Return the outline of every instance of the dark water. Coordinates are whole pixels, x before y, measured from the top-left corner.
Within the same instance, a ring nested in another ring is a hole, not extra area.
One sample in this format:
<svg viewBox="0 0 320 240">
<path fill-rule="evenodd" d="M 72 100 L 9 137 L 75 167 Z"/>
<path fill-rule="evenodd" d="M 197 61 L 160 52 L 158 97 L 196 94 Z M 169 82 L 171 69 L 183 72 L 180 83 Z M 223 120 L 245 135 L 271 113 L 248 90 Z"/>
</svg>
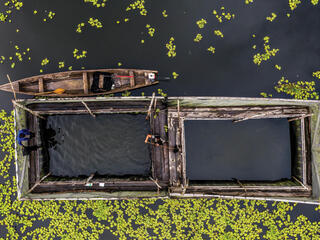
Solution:
<svg viewBox="0 0 320 240">
<path fill-rule="evenodd" d="M 145 176 L 149 174 L 151 165 L 151 161 L 148 146 L 144 142 L 145 137 L 149 132 L 149 126 L 144 115 L 136 114 L 98 114 L 95 119 L 89 115 L 66 115 L 62 116 L 58 115 L 48 117 L 47 128 L 53 128 L 56 132 L 55 140 L 58 142 L 53 148 L 49 148 L 50 160 L 50 172 L 55 176 L 61 176 L 76 177 L 82 175 L 89 176 L 93 173 L 112 176 L 135 175 Z"/>
<path fill-rule="evenodd" d="M 234 178 L 241 180 L 268 180 L 272 181 L 284 178 L 291 179 L 291 164 L 290 141 L 289 125 L 287 119 L 261 119 L 259 120 L 251 120 L 235 123 L 228 120 L 211 121 L 205 120 L 189 121 L 185 121 L 186 149 L 186 155 L 187 177 L 191 180 L 231 180 Z"/>
<path fill-rule="evenodd" d="M 161 88 L 171 96 L 187 95 L 192 96 L 234 96 L 257 97 L 262 92 L 271 93 L 275 96 L 287 97 L 275 92 L 274 86 L 282 76 L 286 76 L 290 81 L 311 80 L 313 71 L 319 70 L 320 54 L 320 32 L 319 5 L 313 7 L 309 1 L 303 1 L 293 13 L 289 8 L 287 0 L 255 0 L 253 4 L 245 5 L 243 0 L 236 1 L 232 0 L 215 1 L 211 0 L 178 0 L 174 1 L 146 0 L 147 16 L 141 16 L 136 12 L 125 12 L 126 7 L 132 2 L 127 0 L 122 1 L 108 0 L 106 8 L 98 9 L 82 1 L 43 0 L 24 1 L 23 10 L 13 14 L 12 23 L 0 24 L 0 54 L 7 57 L 15 55 L 14 44 L 24 49 L 30 48 L 31 61 L 16 62 L 16 68 L 10 69 L 11 61 L 0 65 L 0 83 L 7 83 L 6 74 L 10 74 L 12 80 L 39 74 L 39 69 L 43 69 L 45 73 L 50 72 L 65 71 L 69 65 L 74 69 L 116 67 L 118 62 L 122 63 L 122 67 L 156 69 L 160 71 L 160 75 L 167 76 L 174 72 L 180 74 L 178 79 L 162 83 L 154 87 L 133 92 L 138 95 L 143 91 L 150 95 L 156 88 Z M 270 47 L 280 49 L 279 53 L 259 67 L 252 62 L 253 55 L 257 52 L 262 52 L 264 36 L 270 36 Z M 235 20 L 219 24 L 212 12 L 213 9 L 220 9 L 221 5 L 236 15 Z M 98 18 L 103 24 L 103 29 L 86 28 L 81 35 L 74 32 L 78 23 L 87 21 L 91 17 Z M 168 59 L 165 45 L 171 36 L 175 38 L 177 57 Z M 0 93 L 0 107 L 10 111 L 12 94 Z M 75 48 L 88 51 L 87 58 L 75 60 L 72 53 Z M 42 20 L 45 10 L 57 12 L 55 18 L 45 23 Z M 147 34 L 145 24 L 149 24 L 157 30 L 151 39 Z M 208 23 L 204 29 L 199 29 L 195 22 L 202 18 L 206 19 Z M 279 16 L 271 23 L 266 21 L 266 16 L 270 16 L 273 11 Z M 213 33 L 213 29 L 220 29 L 224 34 L 224 38 L 218 38 Z M 193 39 L 197 33 L 201 33 L 203 38 L 200 43 L 195 43 Z M 215 55 L 211 55 L 206 49 L 211 45 L 217 48 Z M 47 66 L 41 67 L 41 60 L 47 57 L 50 61 Z M 58 69 L 58 61 L 65 61 L 66 68 Z M 274 171 L 275 167 L 271 164 L 265 168 L 268 173 Z M 301 211 L 318 214 L 310 209 L 301 208 Z M 275 63 L 283 67 L 280 72 L 274 68 Z M 161 11 L 167 10 L 168 18 L 163 18 Z M 123 18 L 130 18 L 129 22 L 123 24 Z M 33 15 L 33 10 L 38 10 L 39 15 Z M 257 44 L 257 51 L 252 49 L 253 44 Z M 291 13 L 291 18 L 286 17 L 286 13 Z M 144 44 L 139 43 L 142 39 L 146 40 Z M 122 24 L 115 24 L 118 19 Z M 288 169 L 288 164 L 281 171 Z M 252 34 L 256 34 L 256 38 L 252 38 Z M 204 140 L 209 141 L 211 136 Z M 267 134 L 266 138 L 272 136 Z M 17 27 L 20 31 L 16 32 Z"/>
</svg>

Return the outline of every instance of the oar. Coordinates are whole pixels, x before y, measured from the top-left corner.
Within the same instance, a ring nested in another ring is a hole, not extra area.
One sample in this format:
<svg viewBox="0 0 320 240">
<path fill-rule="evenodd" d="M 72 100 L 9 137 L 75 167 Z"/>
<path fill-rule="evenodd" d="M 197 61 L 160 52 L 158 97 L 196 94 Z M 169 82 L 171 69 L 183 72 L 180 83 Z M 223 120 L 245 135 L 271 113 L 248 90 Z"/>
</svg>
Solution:
<svg viewBox="0 0 320 240">
<path fill-rule="evenodd" d="M 43 92 L 37 93 L 34 95 L 42 95 L 54 93 L 55 94 L 63 94 L 65 91 L 66 90 L 62 88 L 58 88 L 53 91 Z"/>
</svg>

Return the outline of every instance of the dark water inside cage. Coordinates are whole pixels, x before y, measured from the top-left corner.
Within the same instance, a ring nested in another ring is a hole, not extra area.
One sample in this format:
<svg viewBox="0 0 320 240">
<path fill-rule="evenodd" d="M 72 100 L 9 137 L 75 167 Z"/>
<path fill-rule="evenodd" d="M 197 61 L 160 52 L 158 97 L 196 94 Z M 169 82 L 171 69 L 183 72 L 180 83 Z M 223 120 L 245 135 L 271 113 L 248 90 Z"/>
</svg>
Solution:
<svg viewBox="0 0 320 240">
<path fill-rule="evenodd" d="M 149 124 L 145 119 L 145 115 L 139 114 L 98 114 L 95 119 L 89 115 L 58 115 L 48 117 L 46 127 L 55 130 L 56 134 L 54 138 L 57 142 L 54 147 L 49 148 L 49 154 L 50 158 L 49 165 L 49 171 L 55 176 L 75 177 L 83 175 L 88 176 L 93 173 L 101 175 L 115 176 L 132 175 L 146 176 L 150 173 L 151 161 L 148 147 L 144 142 L 145 137 L 148 133 L 149 129 Z"/>
<path fill-rule="evenodd" d="M 251 120 L 235 123 L 225 120 L 201 120 L 185 121 L 186 149 L 186 157 L 187 177 L 191 180 L 231 180 L 234 178 L 241 180 L 254 180 L 258 181 L 263 180 L 279 180 L 283 178 L 291 178 L 291 162 L 289 125 L 287 119 L 261 119 L 257 120 Z"/>
</svg>

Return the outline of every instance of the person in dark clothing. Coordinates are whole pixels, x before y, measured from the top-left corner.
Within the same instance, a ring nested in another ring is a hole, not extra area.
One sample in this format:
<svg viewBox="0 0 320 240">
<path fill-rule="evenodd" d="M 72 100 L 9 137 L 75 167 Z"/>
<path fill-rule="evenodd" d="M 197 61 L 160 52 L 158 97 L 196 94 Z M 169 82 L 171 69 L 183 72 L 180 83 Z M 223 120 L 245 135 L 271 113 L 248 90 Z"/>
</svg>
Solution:
<svg viewBox="0 0 320 240">
<path fill-rule="evenodd" d="M 23 147 L 23 156 L 29 155 L 32 151 L 35 151 L 39 148 L 41 148 L 41 146 L 33 145 L 35 146 L 26 146 L 22 145 Z"/>
<path fill-rule="evenodd" d="M 23 146 L 22 141 L 27 141 L 31 139 L 33 136 L 34 138 L 34 133 L 33 133 L 27 129 L 22 129 L 18 131 L 17 137 L 17 141 L 19 145 Z"/>
<path fill-rule="evenodd" d="M 155 144 L 157 146 L 163 145 L 165 141 L 159 136 L 157 135 L 153 135 L 149 134 L 146 136 L 145 143 Z M 151 140 L 149 143 L 149 139 Z"/>
</svg>

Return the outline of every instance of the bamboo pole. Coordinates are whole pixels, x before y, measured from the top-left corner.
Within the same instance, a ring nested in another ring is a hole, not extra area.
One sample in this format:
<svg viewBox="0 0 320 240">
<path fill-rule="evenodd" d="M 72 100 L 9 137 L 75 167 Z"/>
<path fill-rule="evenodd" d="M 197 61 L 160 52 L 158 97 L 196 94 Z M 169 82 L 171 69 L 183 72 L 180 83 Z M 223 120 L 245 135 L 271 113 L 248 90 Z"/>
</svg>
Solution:
<svg viewBox="0 0 320 240">
<path fill-rule="evenodd" d="M 92 112 L 85 102 L 83 101 L 81 101 L 82 103 L 86 108 L 91 116 L 95 118 L 96 117 Z"/>
<path fill-rule="evenodd" d="M 88 184 L 93 178 L 95 174 L 96 173 L 92 173 L 87 179 L 85 182 L 85 184 Z"/>
<path fill-rule="evenodd" d="M 288 119 L 288 123 L 289 122 L 302 119 L 308 117 L 312 116 L 314 114 L 306 114 L 304 115 L 299 117 Z"/>
<path fill-rule="evenodd" d="M 22 109 L 29 112 L 37 117 L 38 117 L 45 120 L 45 117 L 42 116 L 36 112 L 31 110 L 31 109 L 28 108 L 21 104 L 16 102 L 15 100 L 13 103 L 16 107 L 17 106 Z"/>
<path fill-rule="evenodd" d="M 148 110 L 146 118 L 147 121 L 149 117 L 150 116 L 153 103 L 155 99 L 155 92 L 153 92 L 152 97 Z"/>
<path fill-rule="evenodd" d="M 12 82 L 9 75 L 7 73 L 7 77 L 10 83 L 10 85 L 12 89 L 14 96 L 15 101 L 16 99 L 16 93 L 13 86 Z"/>
<path fill-rule="evenodd" d="M 48 174 L 43 177 L 33 185 L 33 187 L 28 190 L 27 194 L 34 190 L 41 182 L 51 174 L 51 172 L 48 173 Z"/>
</svg>

